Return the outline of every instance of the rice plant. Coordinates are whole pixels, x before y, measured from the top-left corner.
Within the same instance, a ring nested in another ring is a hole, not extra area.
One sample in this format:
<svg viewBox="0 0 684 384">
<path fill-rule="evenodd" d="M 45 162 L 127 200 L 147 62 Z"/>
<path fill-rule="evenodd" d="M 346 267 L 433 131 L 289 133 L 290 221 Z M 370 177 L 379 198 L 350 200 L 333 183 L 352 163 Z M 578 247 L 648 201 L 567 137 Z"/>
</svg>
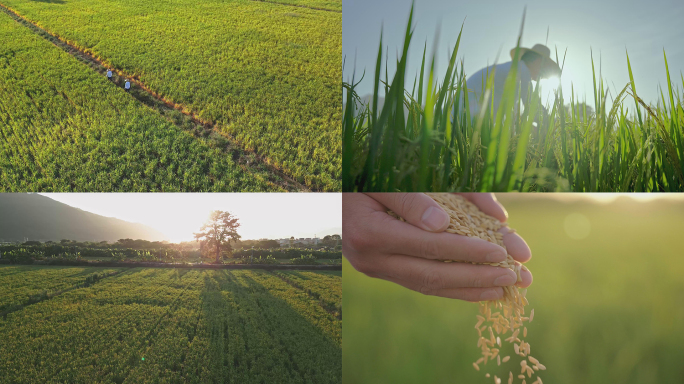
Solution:
<svg viewBox="0 0 684 384">
<path fill-rule="evenodd" d="M 494 73 L 489 74 L 477 105 L 485 106 L 475 115 L 471 114 L 463 62 L 456 61 L 462 29 L 450 55 L 448 68 L 441 82 L 436 78 L 434 54 L 430 60 L 423 51 L 421 71 L 411 82 L 406 80 L 407 53 L 412 39 L 413 7 L 410 13 L 402 50 L 393 79 L 389 78 L 385 59 L 385 74 L 382 80 L 382 35 L 374 76 L 372 101 L 366 103 L 357 95 L 355 79 L 342 83 L 346 91 L 343 119 L 343 191 L 591 191 L 623 192 L 684 190 L 684 111 L 679 88 L 673 87 L 664 51 L 668 101 L 661 90 L 661 99 L 656 106 L 646 104 L 638 95 L 627 52 L 626 56 L 630 80 L 612 99 L 612 108 L 606 106 L 611 94 L 600 74 L 597 76 L 592 58 L 594 112 L 579 100 L 572 88 L 568 99 L 559 85 L 551 103 L 543 104 L 539 82 L 528 93 L 524 110 L 518 107 L 521 101 L 515 90 L 522 26 L 520 32 L 512 69 L 507 78 L 500 103 L 495 111 L 492 95 Z M 380 90 L 384 91 L 384 104 L 378 105 Z M 634 101 L 634 109 L 628 108 Z"/>
</svg>

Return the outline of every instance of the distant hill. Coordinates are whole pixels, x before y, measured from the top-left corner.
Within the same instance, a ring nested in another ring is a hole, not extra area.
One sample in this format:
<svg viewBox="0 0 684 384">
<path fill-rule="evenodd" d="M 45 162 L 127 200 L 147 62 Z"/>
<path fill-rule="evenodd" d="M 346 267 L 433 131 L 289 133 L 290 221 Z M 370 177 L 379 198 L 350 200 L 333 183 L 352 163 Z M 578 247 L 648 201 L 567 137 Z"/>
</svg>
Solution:
<svg viewBox="0 0 684 384">
<path fill-rule="evenodd" d="M 62 239 L 81 241 L 115 241 L 122 238 L 141 239 L 152 241 L 162 241 L 168 239 L 160 232 L 142 224 L 132 223 L 114 218 L 105 217 L 78 209 L 38 194 L 2 193 L 0 197 L 0 242 L 23 241 L 26 237 L 30 240 L 49 241 L 58 241 Z"/>
</svg>

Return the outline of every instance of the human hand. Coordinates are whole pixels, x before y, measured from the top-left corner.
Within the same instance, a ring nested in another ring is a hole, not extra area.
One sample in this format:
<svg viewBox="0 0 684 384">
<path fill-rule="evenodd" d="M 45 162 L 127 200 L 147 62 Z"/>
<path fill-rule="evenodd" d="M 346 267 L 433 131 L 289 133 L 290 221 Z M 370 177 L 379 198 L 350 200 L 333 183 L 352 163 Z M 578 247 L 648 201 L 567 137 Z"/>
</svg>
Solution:
<svg viewBox="0 0 684 384">
<path fill-rule="evenodd" d="M 478 262 L 498 262 L 506 259 L 506 250 L 498 245 L 480 239 L 443 232 L 449 225 L 449 216 L 434 200 L 422 193 L 343 193 L 343 254 L 357 270 L 371 277 L 384 279 L 425 294 L 476 302 L 503 298 L 503 287 L 517 284 L 516 273 L 506 268 L 466 263 L 445 263 L 438 260 L 452 260 Z M 476 205 L 485 213 L 505 223 L 508 215 L 491 193 L 465 193 L 461 195 Z M 523 239 L 504 225 L 501 230 L 508 253 L 517 261 L 523 263 L 531 259 L 531 251 Z M 522 281 L 516 285 L 526 287 L 532 283 L 532 275 L 525 267 L 521 272 Z M 403 222 L 386 213 L 389 209 L 407 221 Z"/>
</svg>

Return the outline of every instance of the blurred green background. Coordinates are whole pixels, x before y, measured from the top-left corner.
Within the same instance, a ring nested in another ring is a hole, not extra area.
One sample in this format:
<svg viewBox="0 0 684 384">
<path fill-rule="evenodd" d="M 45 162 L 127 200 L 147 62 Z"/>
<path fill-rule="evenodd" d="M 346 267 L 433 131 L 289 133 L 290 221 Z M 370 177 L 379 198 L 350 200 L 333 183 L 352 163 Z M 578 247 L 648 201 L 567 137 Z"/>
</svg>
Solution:
<svg viewBox="0 0 684 384">
<path fill-rule="evenodd" d="M 534 281 L 527 294 L 531 308 L 535 309 L 534 321 L 528 325 L 528 341 L 531 345 L 531 354 L 548 367 L 540 375 L 545 384 L 580 383 L 684 383 L 684 215 L 684 195 L 669 195 L 652 200 L 643 195 L 637 199 L 623 195 L 555 194 L 497 194 L 509 213 L 509 223 L 529 244 L 534 258 L 527 264 L 534 276 Z M 484 371 L 476 372 L 471 364 L 480 356 L 475 328 L 477 304 L 422 295 L 385 281 L 370 278 L 354 270 L 345 258 L 343 266 L 343 305 L 345 313 L 343 332 L 343 383 L 491 383 L 494 379 L 484 377 L 486 371 L 507 379 L 509 370 L 520 373 L 519 357 L 513 355 L 511 344 L 506 345 L 501 354 L 512 356 L 511 361 L 499 367 L 490 363 Z"/>
</svg>

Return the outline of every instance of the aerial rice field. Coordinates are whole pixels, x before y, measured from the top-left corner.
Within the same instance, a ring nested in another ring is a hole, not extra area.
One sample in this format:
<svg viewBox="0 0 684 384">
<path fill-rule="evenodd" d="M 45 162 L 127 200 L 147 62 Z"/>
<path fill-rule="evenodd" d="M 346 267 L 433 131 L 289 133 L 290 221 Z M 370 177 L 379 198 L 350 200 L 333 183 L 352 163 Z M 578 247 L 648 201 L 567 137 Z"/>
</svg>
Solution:
<svg viewBox="0 0 684 384">
<path fill-rule="evenodd" d="M 177 269 L 119 269 L 89 285 L 80 284 L 95 268 L 80 268 L 8 266 L 0 268 L 0 283 L 3 299 L 22 304 L 3 312 L 0 307 L 0 372 L 0 383 L 160 383 L 259 383 L 272 382 L 295 383 L 341 383 L 341 315 L 328 312 L 318 299 L 269 272 L 245 270 L 238 271 Z M 306 272 L 307 279 L 326 281 L 321 290 L 341 291 L 340 272 L 320 274 Z M 47 291 L 47 295 L 39 302 L 26 301 L 27 292 Z M 301 273 L 287 270 L 283 275 Z"/>
<path fill-rule="evenodd" d="M 88 0 L 37 2 L 26 0 L 2 0 L 0 4 L 65 42 L 99 60 L 121 77 L 132 79 L 152 94 L 224 135 L 245 150 L 256 153 L 264 161 L 311 190 L 340 190 L 341 164 L 339 81 L 341 74 L 341 1 L 301 0 L 264 2 L 247 0 L 154 2 L 139 0 L 96 1 Z M 192 158 L 204 155 L 201 149 L 185 149 L 181 152 L 167 144 L 165 151 L 158 149 L 159 158 L 177 157 L 190 164 L 147 165 L 133 173 L 155 174 L 155 167 L 168 174 L 170 167 L 176 180 L 191 176 L 199 180 L 190 185 L 173 185 L 171 181 L 156 181 L 149 185 L 123 185 L 116 180 L 111 187 L 98 184 L 96 175 L 71 162 L 55 158 L 39 164 L 41 152 L 75 152 L 68 144 L 79 139 L 72 137 L 75 125 L 89 126 L 95 136 L 106 126 L 125 138 L 126 145 L 119 152 L 138 153 L 149 145 L 149 139 L 135 135 L 137 126 L 162 132 L 179 129 L 148 112 L 141 113 L 145 118 L 124 115 L 128 109 L 140 109 L 133 100 L 107 84 L 102 77 L 85 74 L 88 68 L 76 72 L 66 58 L 55 61 L 52 56 L 64 56 L 55 52 L 44 58 L 35 52 L 29 66 L 19 67 L 16 56 L 29 49 L 17 39 L 30 40 L 20 25 L 14 28 L 4 24 L 17 24 L 2 13 L 5 46 L 0 50 L 0 100 L 22 99 L 23 105 L 0 105 L 0 123 L 7 143 L 1 154 L 8 162 L 23 163 L 28 159 L 33 172 L 41 171 L 45 164 L 52 164 L 86 185 L 53 186 L 50 175 L 11 176 L 7 189 L 24 190 L 158 190 L 169 184 L 173 190 L 269 190 L 258 175 L 237 175 L 228 156 L 214 152 L 204 164 Z M 96 152 L 106 165 L 99 164 L 107 170 L 136 168 L 137 162 L 107 152 L 105 140 L 102 148 L 93 145 L 89 152 Z M 39 132 L 30 141 L 7 126 L 54 131 L 60 125 L 61 139 L 47 137 Z M 59 92 L 66 93 L 69 99 L 55 105 L 47 104 Z M 84 122 L 86 112 L 108 121 Z M 81 98 L 71 97 L 64 88 L 80 93 Z"/>
<path fill-rule="evenodd" d="M 0 189 L 7 191 L 146 191 L 154 190 L 177 191 L 262 190 L 278 189 L 267 184 L 263 176 L 246 172 L 208 141 L 198 139 L 169 122 L 152 110 L 145 107 L 71 56 L 17 23 L 4 13 L 0 14 L 0 83 Z"/>
<path fill-rule="evenodd" d="M 532 259 L 526 264 L 534 275 L 534 281 L 527 290 L 528 308 L 534 309 L 534 321 L 526 325 L 532 355 L 544 363 L 547 369 L 539 373 L 545 383 L 569 384 L 574 383 L 598 384 L 612 382 L 636 384 L 675 383 L 684 381 L 684 328 L 684 302 L 679 298 L 684 286 L 684 260 L 681 256 L 684 207 L 684 198 L 671 196 L 667 199 L 640 203 L 624 195 L 612 202 L 601 203 L 584 194 L 504 194 L 496 195 L 509 212 L 509 224 L 525 239 L 532 251 Z M 494 361 L 475 370 L 473 364 L 481 355 L 475 321 L 479 304 L 423 295 L 384 280 L 371 278 L 357 271 L 345 260 L 343 264 L 343 304 L 345 312 L 343 363 L 343 382 L 351 384 L 466 383 L 493 383 L 495 374 L 506 383 L 512 366 Z M 504 345 L 501 354 L 515 357 L 512 346 Z M 514 383 L 519 384 L 520 366 L 516 364 Z"/>
<path fill-rule="evenodd" d="M 409 17 L 403 48 L 397 59 L 397 70 L 391 78 L 383 66 L 383 48 L 381 40 L 374 73 L 366 73 L 366 81 L 374 81 L 374 94 L 370 100 L 363 100 L 355 91 L 357 78 L 343 84 L 346 92 L 343 122 L 343 191 L 495 191 L 654 192 L 684 191 L 684 100 L 681 93 L 684 89 L 684 77 L 671 76 L 665 52 L 660 70 L 667 74 L 667 82 L 659 90 L 660 100 L 650 105 L 639 98 L 639 89 L 657 86 L 652 84 L 635 84 L 628 55 L 624 59 L 631 81 L 611 91 L 592 61 L 593 95 L 588 95 L 590 107 L 571 89 L 556 89 L 552 102 L 544 103 L 539 83 L 528 95 L 525 109 L 516 108 L 521 102 L 515 92 L 516 67 L 509 73 L 498 109 L 494 110 L 492 99 L 485 91 L 477 104 L 486 106 L 475 114 L 471 114 L 463 62 L 457 62 L 461 38 L 470 39 L 474 37 L 460 34 L 450 54 L 450 63 L 442 79 L 434 72 L 434 59 L 423 54 L 422 70 L 414 76 L 406 71 L 407 57 L 412 36 L 412 17 Z M 493 90 L 493 72 L 485 85 L 486 89 Z M 554 60 L 562 65 L 564 58 L 556 53 Z"/>
</svg>

